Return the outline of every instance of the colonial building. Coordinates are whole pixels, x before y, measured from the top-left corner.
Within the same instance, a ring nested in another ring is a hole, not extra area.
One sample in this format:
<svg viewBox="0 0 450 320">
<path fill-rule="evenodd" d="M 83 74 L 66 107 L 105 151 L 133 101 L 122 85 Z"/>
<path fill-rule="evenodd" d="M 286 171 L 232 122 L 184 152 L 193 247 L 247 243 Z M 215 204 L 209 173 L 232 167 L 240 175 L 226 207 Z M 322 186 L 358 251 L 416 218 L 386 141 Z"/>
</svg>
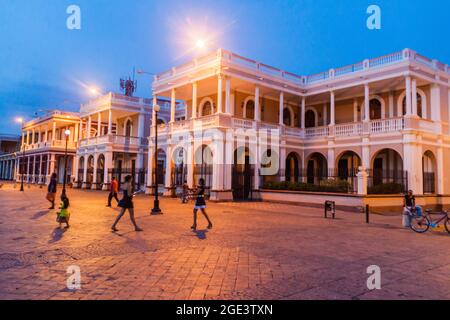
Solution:
<svg viewBox="0 0 450 320">
<path fill-rule="evenodd" d="M 110 182 L 114 175 L 121 183 L 126 175 L 132 175 L 137 188 L 145 189 L 146 169 L 148 154 L 148 138 L 150 134 L 151 118 L 153 101 L 149 99 L 127 96 L 114 93 L 109 93 L 80 106 L 79 141 L 76 157 L 74 174 L 75 186 L 86 189 L 99 189 L 108 190 Z M 160 99 L 154 103 L 161 106 L 159 121 L 161 126 L 168 121 L 169 105 L 168 100 Z M 182 106 L 177 102 L 178 107 L 177 114 L 179 120 L 183 120 L 185 115 Z"/>
<path fill-rule="evenodd" d="M 265 182 L 275 180 L 317 184 L 324 179 L 333 178 L 354 182 L 351 192 L 364 194 L 378 186 L 397 185 L 404 191 L 411 188 L 417 194 L 450 195 L 450 167 L 446 164 L 450 154 L 450 71 L 449 66 L 408 49 L 308 76 L 296 75 L 224 50 L 220 50 L 194 60 L 156 76 L 153 85 L 154 99 L 163 97 L 171 100 L 170 125 L 159 128 L 161 142 L 158 153 L 166 157 L 164 182 L 167 190 L 173 189 L 180 181 L 193 185 L 202 177 L 206 178 L 213 199 L 244 199 L 256 194 Z M 261 176 L 261 172 L 268 163 L 263 161 L 266 157 L 276 158 L 279 165 L 278 174 Z M 186 104 L 186 119 L 181 121 L 175 118 L 175 102 L 180 100 Z M 269 136 L 270 148 L 256 142 L 262 134 Z M 155 167 L 154 161 L 149 161 L 148 171 Z M 152 186 L 153 175 L 149 175 L 148 186 Z M 153 144 L 149 144 L 150 154 L 154 153 Z M 181 171 L 182 179 L 175 179 Z M 233 129 L 231 135 L 227 129 Z"/>
<path fill-rule="evenodd" d="M 16 153 L 20 147 L 20 136 L 12 135 L 1 134 L 0 137 L 0 180 L 14 180 L 15 176 L 16 162 Z"/>
<path fill-rule="evenodd" d="M 16 153 L 17 157 L 16 170 L 16 180 L 20 181 L 24 174 L 24 181 L 28 183 L 43 184 L 48 183 L 52 173 L 56 173 L 58 182 L 62 183 L 64 179 L 64 169 L 66 146 L 67 144 L 67 182 L 70 182 L 70 178 L 73 171 L 73 159 L 75 155 L 78 137 L 79 125 L 79 117 L 77 113 L 55 110 L 46 113 L 25 123 L 22 132 L 22 138 L 20 152 Z M 70 134 L 66 136 L 66 130 L 70 130 Z"/>
</svg>

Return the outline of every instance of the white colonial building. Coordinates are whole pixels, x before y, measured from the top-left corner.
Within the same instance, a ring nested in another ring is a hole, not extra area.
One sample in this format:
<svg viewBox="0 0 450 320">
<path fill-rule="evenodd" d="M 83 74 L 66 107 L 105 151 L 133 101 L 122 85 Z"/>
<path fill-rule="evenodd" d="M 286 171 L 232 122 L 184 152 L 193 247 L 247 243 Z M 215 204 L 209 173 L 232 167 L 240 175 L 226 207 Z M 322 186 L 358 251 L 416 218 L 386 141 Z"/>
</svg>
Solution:
<svg viewBox="0 0 450 320">
<path fill-rule="evenodd" d="M 70 178 L 73 171 L 73 161 L 76 151 L 79 127 L 79 117 L 77 113 L 56 110 L 52 110 L 43 115 L 26 122 L 23 126 L 20 152 L 16 152 L 16 180 L 19 182 L 24 174 L 24 181 L 28 183 L 44 184 L 48 183 L 52 173 L 56 173 L 58 178 L 58 182 L 62 183 L 64 179 L 64 168 L 66 144 L 67 141 L 67 182 L 70 182 Z M 66 138 L 65 131 L 70 129 L 70 135 Z"/>
<path fill-rule="evenodd" d="M 168 191 L 185 181 L 192 186 L 202 177 L 206 178 L 213 199 L 245 199 L 270 180 L 317 183 L 326 178 L 338 178 L 350 181 L 360 179 L 363 183 L 358 190 L 356 182 L 352 191 L 364 194 L 380 185 L 393 184 L 400 186 L 401 190 L 412 189 L 417 195 L 430 194 L 442 196 L 450 194 L 450 171 L 447 160 L 450 156 L 450 71 L 448 65 L 425 57 L 409 49 L 309 76 L 299 76 L 241 56 L 225 50 L 220 49 L 215 52 L 187 63 L 156 76 L 153 85 L 154 99 L 163 97 L 172 101 L 169 125 L 159 128 L 161 143 L 158 153 L 166 157 L 165 163 L 158 166 L 165 167 L 165 185 Z M 262 158 L 276 155 L 280 169 L 277 175 L 261 177 L 261 171 L 267 165 Z M 178 121 L 175 116 L 175 102 L 180 100 L 186 104 L 186 120 Z M 270 147 L 263 148 L 258 142 L 261 129 L 269 129 Z M 155 166 L 154 161 L 149 161 L 148 172 Z M 245 133 L 256 130 L 256 138 Z M 235 133 L 225 134 L 231 127 Z M 148 179 L 147 185 L 152 186 L 152 179 Z M 150 154 L 155 153 L 150 143 Z M 279 141 L 275 135 L 280 132 Z"/>
<path fill-rule="evenodd" d="M 153 100 L 144 98 L 132 97 L 114 93 L 109 93 L 81 106 L 79 124 L 79 142 L 76 154 L 74 177 L 76 187 L 108 190 L 110 182 L 114 175 L 121 183 L 126 175 L 132 175 L 137 188 L 145 188 L 146 170 L 145 170 L 148 159 L 148 137 L 150 133 Z M 167 100 L 161 99 L 155 102 L 161 106 L 160 125 L 167 121 L 169 109 Z M 184 115 L 184 111 L 179 108 L 178 113 Z"/>
<path fill-rule="evenodd" d="M 7 134 L 0 134 L 0 180 L 14 180 L 16 172 L 16 153 L 20 147 L 20 140 L 21 140 L 20 136 L 13 135 Z"/>
</svg>

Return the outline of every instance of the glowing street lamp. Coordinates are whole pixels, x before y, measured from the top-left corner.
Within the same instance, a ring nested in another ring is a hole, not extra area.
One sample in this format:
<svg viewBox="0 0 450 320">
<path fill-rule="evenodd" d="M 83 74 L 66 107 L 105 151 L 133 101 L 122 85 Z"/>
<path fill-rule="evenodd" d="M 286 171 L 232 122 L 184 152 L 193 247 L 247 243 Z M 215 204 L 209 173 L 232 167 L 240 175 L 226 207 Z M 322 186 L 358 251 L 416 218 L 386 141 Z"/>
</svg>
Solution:
<svg viewBox="0 0 450 320">
<path fill-rule="evenodd" d="M 64 166 L 64 173 L 63 184 L 62 195 L 66 195 L 66 188 L 67 170 L 67 157 L 68 141 L 71 131 L 68 129 L 64 131 L 65 139 L 65 147 Z"/>
<path fill-rule="evenodd" d="M 99 90 L 98 89 L 94 87 L 90 87 L 89 90 L 89 92 L 93 95 L 97 95 L 99 94 Z"/>
<path fill-rule="evenodd" d="M 198 39 L 196 42 L 196 47 L 199 49 L 203 49 L 206 45 L 205 41 L 201 39 Z"/>
<path fill-rule="evenodd" d="M 20 167 L 22 168 L 21 177 L 21 184 L 20 191 L 23 192 L 24 190 L 24 170 L 23 165 L 25 162 L 25 146 L 23 142 L 22 144 L 22 164 Z M 24 120 L 22 117 L 18 117 L 14 120 L 18 123 L 21 124 L 22 131 L 22 135 L 23 133 Z"/>
</svg>

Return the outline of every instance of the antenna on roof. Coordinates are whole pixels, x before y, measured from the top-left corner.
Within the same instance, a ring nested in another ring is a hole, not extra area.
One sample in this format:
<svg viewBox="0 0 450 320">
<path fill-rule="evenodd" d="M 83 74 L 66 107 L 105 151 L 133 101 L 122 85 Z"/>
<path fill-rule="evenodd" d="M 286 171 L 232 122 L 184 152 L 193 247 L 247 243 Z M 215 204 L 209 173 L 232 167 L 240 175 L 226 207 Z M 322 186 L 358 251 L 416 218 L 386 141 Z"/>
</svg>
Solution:
<svg viewBox="0 0 450 320">
<path fill-rule="evenodd" d="M 137 82 L 135 79 L 135 68 L 133 68 L 133 79 L 130 78 L 132 77 L 128 77 L 128 79 L 121 78 L 120 81 L 120 87 L 126 96 L 132 97 L 137 88 Z"/>
</svg>

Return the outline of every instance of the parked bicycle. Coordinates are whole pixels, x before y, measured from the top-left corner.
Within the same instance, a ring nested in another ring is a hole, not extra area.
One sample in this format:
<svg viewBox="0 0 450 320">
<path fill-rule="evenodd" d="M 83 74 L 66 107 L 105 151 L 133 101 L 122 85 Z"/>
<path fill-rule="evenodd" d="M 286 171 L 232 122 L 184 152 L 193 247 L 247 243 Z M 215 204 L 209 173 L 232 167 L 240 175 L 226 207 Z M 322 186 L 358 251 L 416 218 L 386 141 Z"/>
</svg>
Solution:
<svg viewBox="0 0 450 320">
<path fill-rule="evenodd" d="M 416 210 L 411 210 L 409 213 L 411 221 L 410 228 L 414 231 L 418 233 L 424 233 L 428 231 L 430 227 L 435 229 L 439 225 L 443 224 L 446 230 L 450 235 L 450 211 L 434 212 L 428 209 L 422 215 L 418 214 Z M 438 219 L 433 219 L 432 216 L 438 216 Z"/>
</svg>

